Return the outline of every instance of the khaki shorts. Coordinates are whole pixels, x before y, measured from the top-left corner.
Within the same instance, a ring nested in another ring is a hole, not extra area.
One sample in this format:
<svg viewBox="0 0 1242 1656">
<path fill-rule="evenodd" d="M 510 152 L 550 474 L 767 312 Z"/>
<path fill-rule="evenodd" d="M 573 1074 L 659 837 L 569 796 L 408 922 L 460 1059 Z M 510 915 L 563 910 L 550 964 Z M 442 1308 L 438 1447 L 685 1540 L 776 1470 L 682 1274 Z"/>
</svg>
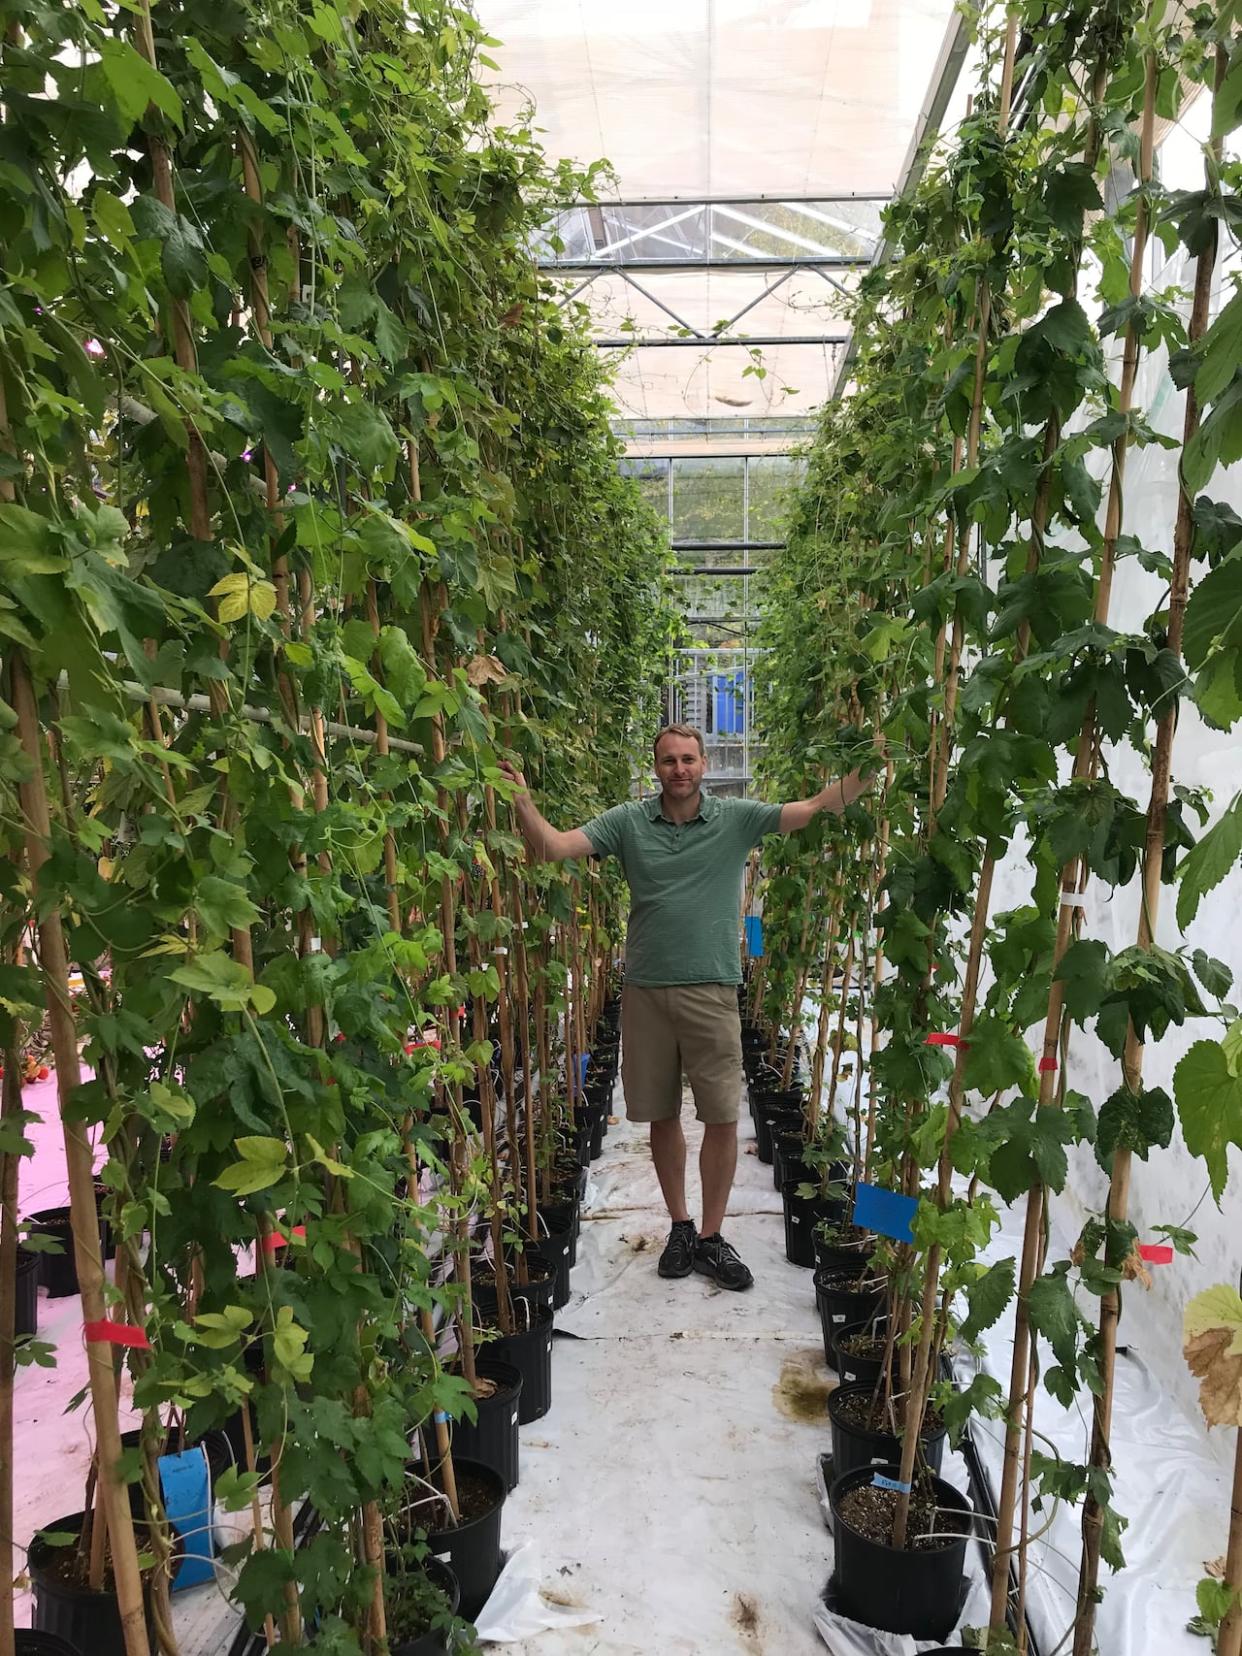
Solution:
<svg viewBox="0 0 1242 1656">
<path fill-rule="evenodd" d="M 736 985 L 708 983 L 657 987 L 625 985 L 622 996 L 622 1072 L 627 1114 L 631 1121 L 647 1123 L 679 1118 L 681 1110 L 683 1069 L 692 1089 L 698 1120 L 711 1125 L 737 1122 L 742 1084 L 741 1035 Z"/>
</svg>

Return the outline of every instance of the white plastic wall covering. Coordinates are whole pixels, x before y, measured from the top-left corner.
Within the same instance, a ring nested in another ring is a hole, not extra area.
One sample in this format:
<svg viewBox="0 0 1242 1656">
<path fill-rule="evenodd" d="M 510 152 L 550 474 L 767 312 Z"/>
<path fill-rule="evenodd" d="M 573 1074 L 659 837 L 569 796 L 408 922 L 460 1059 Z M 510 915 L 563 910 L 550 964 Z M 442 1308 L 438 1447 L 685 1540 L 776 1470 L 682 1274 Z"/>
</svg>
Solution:
<svg viewBox="0 0 1242 1656">
<path fill-rule="evenodd" d="M 1206 1563 L 1223 1552 L 1227 1532 L 1232 1446 L 1224 1432 L 1208 1432 L 1198 1411 L 1197 1386 L 1181 1357 L 1183 1309 L 1192 1295 L 1217 1282 L 1236 1282 L 1242 1262 L 1242 1157 L 1231 1151 L 1229 1182 L 1219 1209 L 1211 1198 L 1205 1166 L 1188 1152 L 1177 1128 L 1171 1147 L 1134 1164 L 1129 1213 L 1142 1241 L 1157 1240 L 1155 1225 L 1184 1225 L 1198 1233 L 1196 1257 L 1152 1268 L 1153 1288 L 1130 1285 L 1124 1293 L 1113 1439 L 1117 1508 L 1132 1521 L 1123 1541 L 1129 1568 L 1116 1578 L 1106 1570 L 1097 1625 L 1100 1650 L 1111 1656 L 1192 1656 L 1206 1647 L 1184 1629 L 1194 1610 L 1193 1591 Z M 1123 530 L 1170 554 L 1177 503 L 1177 452 L 1152 445 L 1128 453 Z M 1079 1555 L 1080 1512 L 1061 1509 L 1039 1553 L 1029 1601 L 1042 1649 L 1051 1651 L 1069 1624 Z M 1213 821 L 1242 783 L 1237 737 L 1209 729 L 1186 700 L 1181 703 L 1173 760 L 1174 782 L 1213 790 Z M 1066 1190 L 1050 1200 L 1051 1259 L 1066 1257 L 1087 1216 L 1102 1211 L 1109 1182 L 1092 1151 L 1072 1150 Z M 1242 875 L 1236 870 L 1204 902 L 1184 941 L 1224 961 L 1242 981 L 1242 940 L 1236 920 L 1242 903 Z M 1117 890 L 1092 881 L 1085 898 L 1082 935 L 1121 950 L 1136 941 L 1139 895 L 1138 879 Z M 1185 400 L 1169 378 L 1166 352 L 1161 348 L 1142 357 L 1134 400 L 1158 431 L 1180 438 Z M 1169 187 L 1200 188 L 1208 104 L 1194 104 L 1159 152 L 1161 176 Z M 1065 1080 L 1098 1107 L 1121 1083 L 1120 1065 L 1092 1033 L 1073 1029 Z M 1114 579 L 1111 625 L 1136 631 L 1160 599 L 1164 584 L 1127 558 Z M 1172 1095 L 1175 1065 L 1195 1039 L 1219 1037 L 1219 1024 L 1192 1019 L 1147 1046 L 1143 1081 Z M 1086 1460 L 1090 1438 L 1089 1400 L 1065 1412 L 1040 1388 L 1036 1423 L 1066 1459 Z M 1030 903 L 1031 871 L 1020 835 L 996 871 L 992 915 Z M 1105 745 L 1107 775 L 1145 807 L 1151 776 L 1140 754 L 1123 742 Z M 1193 274 L 1181 248 L 1168 259 L 1160 248 L 1149 276 L 1156 287 L 1187 286 Z M 1007 1389 L 1012 1323 L 1008 1320 L 987 1335 L 987 1366 Z M 1216 473 L 1204 492 L 1242 511 L 1242 466 Z M 1170 949 L 1182 942 L 1175 920 L 1176 890 L 1164 888 L 1156 940 Z M 1008 1212 L 990 1258 L 1020 1251 L 1020 1215 Z M 978 1431 L 985 1460 L 999 1474 L 1000 1448 L 996 1430 L 983 1423 Z M 1214 307 L 1242 266 L 1235 251 L 1218 270 Z M 1088 311 L 1101 309 L 1090 270 L 1081 287 Z M 1083 1310 L 1095 1322 L 1099 1303 L 1083 1295 Z"/>
</svg>

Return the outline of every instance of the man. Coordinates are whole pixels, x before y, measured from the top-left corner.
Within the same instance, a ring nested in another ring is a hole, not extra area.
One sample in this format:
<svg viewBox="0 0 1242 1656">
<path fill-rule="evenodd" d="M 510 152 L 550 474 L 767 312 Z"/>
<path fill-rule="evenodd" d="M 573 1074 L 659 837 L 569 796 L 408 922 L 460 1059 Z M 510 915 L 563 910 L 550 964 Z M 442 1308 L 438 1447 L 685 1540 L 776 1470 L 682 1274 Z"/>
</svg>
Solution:
<svg viewBox="0 0 1242 1656">
<path fill-rule="evenodd" d="M 673 1226 L 658 1266 L 660 1276 L 677 1278 L 698 1270 L 728 1290 L 751 1287 L 753 1276 L 721 1233 L 736 1167 L 738 1118 L 742 1078 L 740 1020 L 735 987 L 740 983 L 739 913 L 744 865 L 751 849 L 770 833 L 800 831 L 824 809 L 841 812 L 870 786 L 857 771 L 806 800 L 780 805 L 710 796 L 701 789 L 706 765 L 702 734 L 691 725 L 673 724 L 661 729 L 653 746 L 659 796 L 613 807 L 574 830 L 558 831 L 542 817 L 514 766 L 501 764 L 517 791 L 514 802 L 520 828 L 534 859 L 552 861 L 595 855 L 619 857 L 631 891 L 622 1006 L 623 1083 L 629 1120 L 649 1124 L 652 1156 Z M 686 1145 L 680 1122 L 682 1069 L 692 1088 L 698 1118 L 704 1125 L 700 1162 L 703 1203 L 702 1229 L 697 1231 L 687 1208 L 685 1190 Z"/>
</svg>

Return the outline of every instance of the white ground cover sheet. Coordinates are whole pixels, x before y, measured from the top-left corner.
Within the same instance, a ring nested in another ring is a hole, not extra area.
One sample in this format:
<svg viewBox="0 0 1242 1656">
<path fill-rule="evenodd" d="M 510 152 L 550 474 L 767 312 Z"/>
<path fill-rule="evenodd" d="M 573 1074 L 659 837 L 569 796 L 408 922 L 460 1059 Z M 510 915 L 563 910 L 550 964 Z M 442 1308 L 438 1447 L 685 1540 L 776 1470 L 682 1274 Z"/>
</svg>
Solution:
<svg viewBox="0 0 1242 1656">
<path fill-rule="evenodd" d="M 597 1618 L 494 1647 L 530 1656 L 733 1656 L 909 1655 L 912 1643 L 860 1640 L 825 1617 L 819 1600 L 832 1568 L 832 1544 L 817 1501 L 817 1457 L 831 1449 L 825 1406 L 829 1386 L 810 1272 L 785 1261 L 781 1202 L 753 1150 L 753 1129 L 744 1112 L 737 1183 L 725 1232 L 755 1273 L 756 1286 L 742 1295 L 724 1292 L 699 1275 L 668 1283 L 655 1274 L 668 1223 L 642 1128 L 618 1122 L 591 1172 L 571 1301 L 557 1316 L 551 1413 L 522 1431 L 521 1483 L 506 1504 L 502 1539 L 506 1553 L 530 1542 L 549 1620 L 558 1606 Z M 1118 1506 L 1130 1519 L 1123 1576 L 1106 1576 L 1098 1623 L 1100 1656 L 1208 1656 L 1206 1643 L 1184 1631 L 1204 1564 L 1222 1553 L 1227 1525 L 1231 1445 L 1158 1384 L 1146 1362 L 1155 1324 L 1136 1285 L 1128 1288 L 1113 1433 Z M 18 1370 L 15 1391 L 15 1525 L 17 1542 L 79 1506 L 92 1438 L 88 1411 L 64 1412 L 86 1377 L 78 1303 L 40 1294 L 40 1335 L 57 1346 L 58 1368 Z M 1063 1508 L 1035 1549 L 1028 1601 L 1042 1656 L 1052 1656 L 1070 1623 L 1079 1549 L 1079 1512 Z M 206 1584 L 173 1598 L 183 1656 L 222 1656 L 239 1621 L 218 1587 Z M 65 1199 L 59 1134 L 43 1130 L 22 1207 L 25 1212 Z M 1061 1409 L 1041 1390 L 1036 1425 L 1067 1459 L 1083 1460 L 1090 1416 Z M 988 1335 L 987 1366 L 1007 1386 L 1011 1325 L 1003 1322 Z M 992 1257 L 1018 1253 L 1022 1215 L 1013 1212 L 992 1245 Z M 699 1129 L 686 1102 L 692 1212 L 697 1210 Z M 985 1463 L 1000 1467 L 999 1428 L 983 1421 L 975 1432 Z M 965 1488 L 960 1459 L 948 1457 L 945 1475 Z M 1051 1258 L 1068 1250 L 1054 1219 Z M 30 1602 L 21 1594 L 17 1620 L 27 1622 Z M 967 1567 L 978 1576 L 978 1554 L 972 1547 Z"/>
<path fill-rule="evenodd" d="M 816 1456 L 830 1445 L 825 1405 L 828 1383 L 810 1273 L 785 1261 L 781 1204 L 768 1168 L 754 1157 L 750 1118 L 744 1116 L 737 1186 L 725 1232 L 755 1274 L 755 1287 L 741 1294 L 722 1291 L 700 1275 L 669 1283 L 655 1274 L 668 1223 L 647 1147 L 647 1130 L 622 1121 L 610 1129 L 602 1158 L 593 1164 L 570 1303 L 557 1316 L 552 1411 L 522 1433 L 521 1482 L 505 1507 L 505 1546 L 537 1535 L 545 1568 L 544 1594 L 600 1614 L 593 1626 L 549 1633 L 505 1648 L 537 1656 L 650 1656 L 654 1653 L 823 1655 L 812 1613 L 831 1570 L 831 1544 L 816 1502 Z M 686 1103 L 692 1213 L 698 1217 L 698 1127 Z"/>
</svg>

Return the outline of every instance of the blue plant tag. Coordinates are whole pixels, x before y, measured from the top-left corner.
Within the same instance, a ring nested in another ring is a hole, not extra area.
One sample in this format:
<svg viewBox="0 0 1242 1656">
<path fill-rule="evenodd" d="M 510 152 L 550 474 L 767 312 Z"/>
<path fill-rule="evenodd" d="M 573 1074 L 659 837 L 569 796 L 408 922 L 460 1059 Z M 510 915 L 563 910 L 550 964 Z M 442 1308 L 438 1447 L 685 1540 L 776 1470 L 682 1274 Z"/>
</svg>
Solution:
<svg viewBox="0 0 1242 1656">
<path fill-rule="evenodd" d="M 747 916 L 744 921 L 745 939 L 747 954 L 749 958 L 754 959 L 762 958 L 764 954 L 763 921 L 761 917 L 755 916 Z"/>
<path fill-rule="evenodd" d="M 209 1475 L 206 1456 L 200 1447 L 159 1457 L 158 1468 L 165 1507 L 169 1520 L 180 1536 L 179 1548 L 182 1558 L 171 1583 L 173 1592 L 213 1579 L 213 1541 Z"/>
<path fill-rule="evenodd" d="M 887 1477 L 875 1472 L 872 1479 L 872 1486 L 897 1493 L 910 1493 L 912 1485 Z"/>
<path fill-rule="evenodd" d="M 590 1059 L 590 1053 L 583 1053 L 579 1059 L 579 1074 L 578 1083 L 580 1088 L 584 1086 Z"/>
<path fill-rule="evenodd" d="M 917 1198 L 863 1183 L 857 1185 L 853 1221 L 856 1226 L 907 1243 L 913 1243 L 912 1223 L 918 1204 Z"/>
</svg>

